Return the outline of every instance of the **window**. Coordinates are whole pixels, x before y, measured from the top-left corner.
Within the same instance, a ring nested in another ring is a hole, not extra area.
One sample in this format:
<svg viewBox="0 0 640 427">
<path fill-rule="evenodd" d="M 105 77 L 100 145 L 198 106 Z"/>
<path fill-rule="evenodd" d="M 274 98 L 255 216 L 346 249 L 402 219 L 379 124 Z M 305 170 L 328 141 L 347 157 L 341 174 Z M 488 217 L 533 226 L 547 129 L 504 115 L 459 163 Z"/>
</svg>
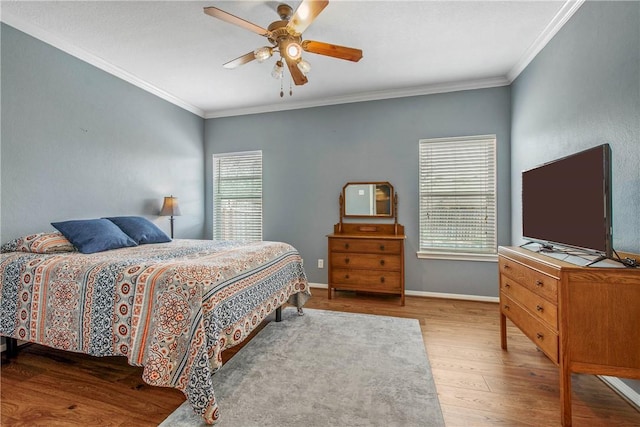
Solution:
<svg viewBox="0 0 640 427">
<path fill-rule="evenodd" d="M 497 243 L 496 228 L 496 135 L 469 137 L 419 140 L 419 212 L 420 216 L 419 233 L 420 244 L 418 258 L 436 258 L 478 260 L 495 260 Z"/>
<path fill-rule="evenodd" d="M 213 236 L 214 240 L 262 240 L 262 151 L 254 151 L 213 155 Z"/>
</svg>

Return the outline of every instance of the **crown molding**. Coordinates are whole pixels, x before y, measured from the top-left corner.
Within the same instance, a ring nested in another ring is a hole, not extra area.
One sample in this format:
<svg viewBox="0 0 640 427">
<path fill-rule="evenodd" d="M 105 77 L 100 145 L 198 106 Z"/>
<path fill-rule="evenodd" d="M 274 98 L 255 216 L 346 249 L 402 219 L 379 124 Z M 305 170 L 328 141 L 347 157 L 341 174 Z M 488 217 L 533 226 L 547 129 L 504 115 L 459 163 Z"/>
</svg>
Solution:
<svg viewBox="0 0 640 427">
<path fill-rule="evenodd" d="M 71 42 L 67 40 L 56 36 L 36 25 L 25 21 L 4 10 L 0 18 L 2 22 L 66 53 L 92 65 L 99 69 L 115 76 L 158 97 L 199 116 L 204 117 L 205 112 L 201 109 L 149 83 L 134 75 L 87 51 L 76 46 Z"/>
<path fill-rule="evenodd" d="M 243 108 L 210 111 L 205 114 L 204 119 L 216 118 L 273 112 L 352 103 L 417 96 L 460 91 L 506 86 L 512 83 L 505 77 L 490 78 L 456 82 L 452 82 L 408 88 L 394 89 L 375 91 L 296 102 L 290 102 Z"/>
<path fill-rule="evenodd" d="M 409 88 L 375 91 L 297 102 L 272 104 L 243 108 L 205 111 L 157 87 L 89 52 L 76 46 L 72 42 L 54 35 L 38 26 L 23 20 L 3 10 L 0 17 L 1 21 L 72 56 L 77 58 L 186 110 L 206 119 L 264 113 L 360 102 L 425 95 L 458 91 L 504 86 L 512 83 L 505 77 L 500 77 L 459 82 L 453 82 Z"/>
<path fill-rule="evenodd" d="M 548 24 L 512 69 L 507 74 L 507 78 L 512 83 L 537 55 L 559 31 L 581 6 L 587 0 L 567 0 Z"/>
<path fill-rule="evenodd" d="M 3 10 L 0 17 L 1 21 L 64 52 L 73 56 L 173 104 L 206 119 L 264 113 L 379 100 L 488 88 L 510 85 L 582 5 L 587 0 L 567 0 L 514 67 L 504 76 L 457 82 L 451 82 L 415 87 L 375 91 L 296 102 L 278 103 L 234 109 L 204 110 L 189 103 L 159 88 L 95 55 L 76 46 L 72 42 L 54 35 L 38 26 L 21 19 Z"/>
</svg>

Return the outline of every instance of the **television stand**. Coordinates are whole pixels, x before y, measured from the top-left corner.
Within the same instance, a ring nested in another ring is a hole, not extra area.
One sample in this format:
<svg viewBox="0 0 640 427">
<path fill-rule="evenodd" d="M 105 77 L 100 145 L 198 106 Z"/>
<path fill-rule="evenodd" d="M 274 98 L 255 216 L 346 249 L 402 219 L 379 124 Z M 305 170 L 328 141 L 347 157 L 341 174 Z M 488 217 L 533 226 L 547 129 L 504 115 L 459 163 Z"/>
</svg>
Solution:
<svg viewBox="0 0 640 427">
<path fill-rule="evenodd" d="M 586 267 L 591 266 L 596 263 L 602 261 L 609 258 L 605 257 L 607 256 L 602 255 L 600 256 L 599 256 L 593 260 L 584 265 Z"/>
<path fill-rule="evenodd" d="M 539 252 L 543 252 L 541 253 L 548 252 L 556 252 L 556 250 L 553 245 L 549 244 L 541 244 L 539 250 Z"/>
<path fill-rule="evenodd" d="M 637 326 L 640 303 L 640 268 L 598 268 L 578 266 L 522 247 L 501 247 L 499 251 L 500 313 L 501 347 L 507 351 L 507 318 L 520 329 L 560 370 L 560 419 L 563 427 L 571 426 L 571 374 L 576 373 L 640 379 L 640 353 L 636 344 L 640 342 L 640 330 Z M 624 254 L 638 261 L 640 255 Z"/>
<path fill-rule="evenodd" d="M 617 267 L 623 267 L 627 266 L 620 260 L 610 258 L 602 254 L 594 253 L 584 250 L 559 246 L 555 246 L 551 244 L 530 241 L 519 246 L 529 251 L 546 255 L 555 259 L 573 264 L 577 266 L 586 267 L 594 266 L 599 267 L 616 267 L 615 265 L 594 265 L 605 260 L 610 260 L 618 264 Z"/>
<path fill-rule="evenodd" d="M 559 251 L 551 244 L 547 243 L 541 243 L 533 241 L 529 241 L 519 246 L 526 249 L 532 251 L 540 253 L 554 253 Z M 536 245 L 536 247 L 534 248 L 528 248 L 529 245 Z"/>
</svg>

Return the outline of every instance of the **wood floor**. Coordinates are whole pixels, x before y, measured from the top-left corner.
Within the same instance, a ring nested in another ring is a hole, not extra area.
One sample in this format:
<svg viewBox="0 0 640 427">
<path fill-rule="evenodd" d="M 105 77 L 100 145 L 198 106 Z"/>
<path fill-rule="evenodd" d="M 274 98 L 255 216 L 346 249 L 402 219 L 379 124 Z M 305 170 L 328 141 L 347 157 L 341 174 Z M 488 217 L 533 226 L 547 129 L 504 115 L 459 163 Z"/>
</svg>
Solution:
<svg viewBox="0 0 640 427">
<path fill-rule="evenodd" d="M 398 298 L 338 292 L 336 298 L 328 301 L 325 289 L 312 289 L 313 297 L 306 306 L 312 308 L 415 318 L 419 320 L 446 424 L 451 427 L 480 426 L 560 426 L 558 370 L 535 346 L 512 325 L 509 331 L 509 352 L 500 349 L 498 304 L 490 303 L 411 297 L 407 297 L 405 307 L 398 306 Z M 34 345 L 22 349 L 17 359 L 1 367 L 1 426 L 155 426 L 184 401 L 183 395 L 177 390 L 147 386 L 140 378 L 142 369 L 129 366 L 123 357 L 96 358 L 77 354 L 55 351 Z M 640 426 L 640 413 L 594 376 L 573 375 L 573 426 Z M 229 359 L 234 352 L 228 351 L 224 358 Z"/>
</svg>

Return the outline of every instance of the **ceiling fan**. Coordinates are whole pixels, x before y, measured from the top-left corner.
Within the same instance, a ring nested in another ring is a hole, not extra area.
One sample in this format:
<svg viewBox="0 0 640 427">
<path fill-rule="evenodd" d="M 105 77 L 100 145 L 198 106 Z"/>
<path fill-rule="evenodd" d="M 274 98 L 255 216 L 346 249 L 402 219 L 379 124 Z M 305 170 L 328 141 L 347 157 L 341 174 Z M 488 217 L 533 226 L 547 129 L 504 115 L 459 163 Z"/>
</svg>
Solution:
<svg viewBox="0 0 640 427">
<path fill-rule="evenodd" d="M 261 47 L 224 64 L 225 68 L 232 69 L 255 60 L 262 62 L 271 57 L 275 51 L 280 57 L 273 69 L 272 75 L 276 78 L 282 78 L 284 67 L 283 60 L 285 61 L 295 85 L 303 85 L 308 82 L 306 74 L 310 69 L 309 63 L 301 57 L 303 51 L 356 62 L 362 58 L 362 50 L 311 40 L 302 40 L 302 34 L 329 3 L 328 1 L 303 0 L 294 13 L 292 7 L 286 4 L 279 4 L 277 10 L 280 20 L 272 22 L 266 29 L 215 7 L 204 7 L 204 13 L 221 20 L 244 28 L 267 38 L 272 46 Z"/>
</svg>

